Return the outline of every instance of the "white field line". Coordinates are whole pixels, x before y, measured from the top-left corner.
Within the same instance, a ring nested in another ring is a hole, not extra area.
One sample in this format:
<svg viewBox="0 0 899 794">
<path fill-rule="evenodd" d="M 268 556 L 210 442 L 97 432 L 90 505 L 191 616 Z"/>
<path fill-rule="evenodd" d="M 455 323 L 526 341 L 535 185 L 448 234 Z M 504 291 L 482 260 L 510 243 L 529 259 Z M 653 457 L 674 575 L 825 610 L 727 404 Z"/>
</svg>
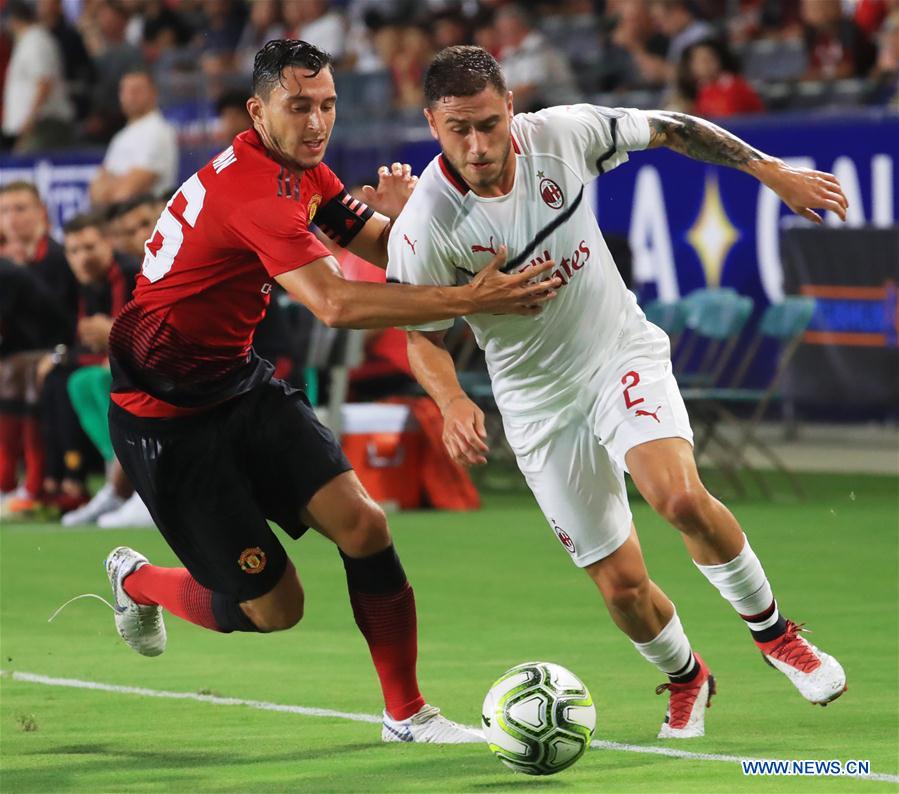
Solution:
<svg viewBox="0 0 899 794">
<path fill-rule="evenodd" d="M 274 703 L 262 701 L 202 694 L 191 692 L 180 692 L 111 684 L 67 678 L 60 678 L 25 672 L 0 670 L 0 676 L 23 682 L 52 686 L 110 692 L 120 694 L 180 700 L 188 700 L 222 706 L 242 706 L 259 710 L 279 712 L 316 717 L 324 717 L 376 724 L 381 724 L 382 716 Z M 738 764 L 744 761 L 755 760 L 764 761 L 773 759 L 756 759 L 724 754 L 693 752 L 666 747 L 636 745 L 596 739 L 590 746 L 596 749 L 657 755 L 696 761 L 711 761 Z M 871 773 L 866 775 L 843 775 L 852 779 L 899 783 L 899 775 Z"/>
</svg>

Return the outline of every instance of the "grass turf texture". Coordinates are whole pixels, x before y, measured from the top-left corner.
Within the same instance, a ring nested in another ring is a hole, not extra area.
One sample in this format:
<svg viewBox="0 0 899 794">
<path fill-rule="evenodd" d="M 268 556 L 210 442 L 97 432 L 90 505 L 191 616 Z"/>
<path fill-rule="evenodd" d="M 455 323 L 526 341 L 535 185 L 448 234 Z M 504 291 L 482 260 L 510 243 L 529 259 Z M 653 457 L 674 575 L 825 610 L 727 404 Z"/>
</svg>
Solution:
<svg viewBox="0 0 899 794">
<path fill-rule="evenodd" d="M 899 594 L 896 477 L 818 475 L 804 479 L 811 496 L 805 504 L 752 501 L 732 503 L 770 576 L 785 614 L 816 629 L 810 639 L 838 657 L 848 672 L 849 692 L 825 710 L 805 703 L 784 677 L 764 665 L 739 619 L 693 568 L 676 533 L 635 500 L 635 516 L 651 575 L 676 602 L 688 634 L 717 677 L 720 692 L 707 716 L 706 738 L 677 743 L 654 740 L 666 703 L 652 692 L 661 677 L 613 626 L 590 582 L 572 566 L 527 494 L 487 495 L 485 509 L 472 515 L 411 513 L 391 517 L 398 548 L 416 590 L 420 627 L 420 675 L 425 696 L 452 718 L 476 725 L 485 690 L 505 669 L 524 660 L 545 659 L 569 667 L 588 684 L 598 708 L 597 739 L 757 758 L 871 759 L 873 773 L 897 774 Z M 571 769 L 553 778 L 534 779 L 508 772 L 482 745 L 439 747 L 380 744 L 378 725 L 121 694 L 50 687 L 3 678 L 0 684 L 0 788 L 5 792 L 240 791 L 478 791 L 535 790 L 627 792 L 794 791 L 896 791 L 895 783 L 820 777 L 743 777 L 739 764 L 671 758 L 609 750 L 592 750 Z M 377 682 L 348 604 L 342 567 L 333 547 L 315 534 L 287 546 L 306 587 L 306 617 L 298 629 L 275 635 L 215 635 L 168 616 L 169 646 L 164 656 L 150 660 L 134 654 L 115 634 L 111 611 L 93 600 L 77 601 L 48 626 L 47 618 L 58 605 L 80 591 L 109 592 L 100 562 L 112 546 L 127 542 L 161 565 L 177 563 L 156 531 L 61 530 L 58 525 L 4 525 L 0 534 L 2 669 L 148 688 L 195 692 L 373 714 L 382 708 Z"/>
</svg>

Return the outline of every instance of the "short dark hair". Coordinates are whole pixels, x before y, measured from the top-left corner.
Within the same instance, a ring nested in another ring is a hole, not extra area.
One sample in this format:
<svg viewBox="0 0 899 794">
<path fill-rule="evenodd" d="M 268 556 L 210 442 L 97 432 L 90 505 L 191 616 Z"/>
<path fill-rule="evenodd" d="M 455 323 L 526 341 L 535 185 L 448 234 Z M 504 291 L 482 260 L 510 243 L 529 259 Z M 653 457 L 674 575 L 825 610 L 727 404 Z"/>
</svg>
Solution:
<svg viewBox="0 0 899 794">
<path fill-rule="evenodd" d="M 33 4 L 30 4 L 24 0 L 10 0 L 6 7 L 6 13 L 10 19 L 30 23 L 34 22 L 36 18 L 36 12 Z"/>
<path fill-rule="evenodd" d="M 160 200 L 156 195 L 150 192 L 143 192 L 117 203 L 112 205 L 107 217 L 107 221 L 121 217 L 135 209 L 147 205 L 156 205 Z"/>
<path fill-rule="evenodd" d="M 101 212 L 94 211 L 75 215 L 66 222 L 63 227 L 64 234 L 76 233 L 89 228 L 96 228 L 101 231 L 107 221 L 105 214 Z"/>
<path fill-rule="evenodd" d="M 238 109 L 247 112 L 246 105 L 248 98 L 246 91 L 239 89 L 231 89 L 222 93 L 215 102 L 216 115 L 220 115 L 227 109 Z"/>
<path fill-rule="evenodd" d="M 473 96 L 491 85 L 502 95 L 506 95 L 506 84 L 499 65 L 493 56 L 483 48 L 469 45 L 459 45 L 445 48 L 434 57 L 427 69 L 424 78 L 424 92 L 427 103 L 433 105 L 445 96 Z"/>
<path fill-rule="evenodd" d="M 308 77 L 314 77 L 324 68 L 331 66 L 332 58 L 328 53 L 305 41 L 289 39 L 271 40 L 261 48 L 255 56 L 252 83 L 253 93 L 263 98 L 267 98 L 276 84 L 281 84 L 283 70 L 289 66 L 300 66 L 310 71 Z"/>
<path fill-rule="evenodd" d="M 136 65 L 128 68 L 120 77 L 120 82 L 126 77 L 144 77 L 155 89 L 156 85 L 154 76 L 151 70 L 146 65 Z"/>
</svg>

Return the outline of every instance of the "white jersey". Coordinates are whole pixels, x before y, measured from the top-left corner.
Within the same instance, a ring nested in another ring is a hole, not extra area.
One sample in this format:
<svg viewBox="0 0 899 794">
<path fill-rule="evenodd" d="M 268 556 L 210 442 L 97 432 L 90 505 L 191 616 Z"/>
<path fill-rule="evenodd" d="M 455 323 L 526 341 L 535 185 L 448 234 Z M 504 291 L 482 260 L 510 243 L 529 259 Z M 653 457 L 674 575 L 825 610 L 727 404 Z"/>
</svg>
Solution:
<svg viewBox="0 0 899 794">
<path fill-rule="evenodd" d="M 608 357 L 626 324 L 642 321 L 642 313 L 621 279 L 599 229 L 586 194 L 593 179 L 628 160 L 627 151 L 646 148 L 650 135 L 647 116 L 639 110 L 603 108 L 579 103 L 514 116 L 511 125 L 516 164 L 514 183 L 510 193 L 496 198 L 481 198 L 469 189 L 441 154 L 423 171 L 418 186 L 390 231 L 388 278 L 408 284 L 447 286 L 465 282 L 487 265 L 502 243 L 508 246 L 506 270 L 516 272 L 552 258 L 557 266 L 552 275 L 562 279 L 558 294 L 537 317 L 480 315 L 466 317 L 485 356 L 497 404 L 504 416 L 535 420 L 553 415 L 570 403 Z M 452 320 L 416 326 L 417 330 L 434 331 L 451 327 Z"/>
</svg>

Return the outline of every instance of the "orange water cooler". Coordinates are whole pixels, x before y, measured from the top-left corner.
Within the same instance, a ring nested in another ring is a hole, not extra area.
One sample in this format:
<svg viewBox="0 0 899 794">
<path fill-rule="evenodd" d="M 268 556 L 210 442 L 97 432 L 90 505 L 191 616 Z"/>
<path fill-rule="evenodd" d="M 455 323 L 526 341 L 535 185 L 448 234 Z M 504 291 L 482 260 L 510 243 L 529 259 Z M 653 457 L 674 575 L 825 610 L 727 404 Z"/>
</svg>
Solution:
<svg viewBox="0 0 899 794">
<path fill-rule="evenodd" d="M 368 403 L 349 403 L 342 406 L 342 445 L 346 455 L 369 494 L 385 509 L 412 509 L 422 506 L 423 484 L 422 477 L 423 435 L 408 406 L 396 404 Z"/>
</svg>

